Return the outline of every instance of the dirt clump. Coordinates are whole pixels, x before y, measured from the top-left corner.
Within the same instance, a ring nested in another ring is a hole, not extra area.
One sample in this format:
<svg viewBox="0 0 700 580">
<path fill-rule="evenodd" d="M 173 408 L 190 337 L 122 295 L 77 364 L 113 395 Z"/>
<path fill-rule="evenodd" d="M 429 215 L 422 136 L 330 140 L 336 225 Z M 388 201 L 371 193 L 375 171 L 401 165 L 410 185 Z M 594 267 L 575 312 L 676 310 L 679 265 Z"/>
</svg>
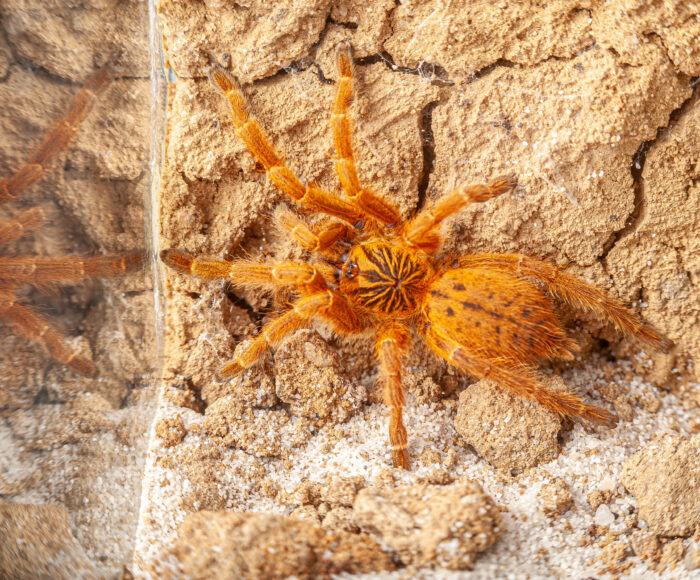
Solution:
<svg viewBox="0 0 700 580">
<path fill-rule="evenodd" d="M 594 512 L 598 510 L 601 505 L 609 504 L 612 499 L 612 490 L 607 489 L 605 490 L 597 489 L 590 492 L 587 496 L 587 500 L 589 505 Z"/>
<path fill-rule="evenodd" d="M 183 440 L 187 433 L 185 427 L 179 414 L 176 414 L 170 417 L 164 418 L 158 421 L 155 427 L 155 433 L 163 442 L 166 447 L 171 447 L 176 445 Z"/>
<path fill-rule="evenodd" d="M 309 426 L 308 421 L 295 421 L 284 409 L 254 409 L 236 399 L 235 395 L 228 395 L 218 400 L 207 408 L 205 418 L 202 424 L 203 428 L 213 441 L 228 446 L 242 449 L 259 457 L 280 456 L 284 451 L 305 443 L 307 436 L 304 428 Z"/>
<path fill-rule="evenodd" d="M 700 526 L 700 513 L 697 508 L 700 504 L 700 478 L 698 474 L 698 458 L 700 454 L 700 434 L 690 437 L 663 435 L 637 452 L 625 462 L 622 473 L 621 482 L 635 497 L 639 505 L 639 515 L 656 534 L 667 536 L 691 536 Z"/>
<path fill-rule="evenodd" d="M 662 553 L 659 563 L 659 569 L 669 568 L 671 570 L 675 570 L 678 565 L 682 560 L 685 552 L 685 547 L 682 538 L 677 538 L 670 541 L 663 546 Z"/>
<path fill-rule="evenodd" d="M 290 412 L 297 416 L 317 418 L 317 423 L 321 424 L 327 420 L 337 423 L 345 420 L 367 400 L 367 389 L 351 380 L 343 370 L 342 361 L 336 352 L 314 331 L 304 329 L 297 332 L 284 343 L 274 354 L 276 394 L 279 400 L 287 404 Z"/>
<path fill-rule="evenodd" d="M 652 532 L 639 530 L 632 534 L 630 542 L 635 555 L 641 559 L 648 562 L 653 565 L 659 562 L 661 555 L 661 551 L 659 542 L 657 536 Z"/>
<path fill-rule="evenodd" d="M 455 428 L 466 444 L 474 448 L 479 455 L 495 467 L 517 473 L 527 468 L 555 459 L 559 452 L 558 437 L 562 429 L 562 420 L 556 414 L 537 404 L 510 394 L 491 381 L 483 380 L 470 386 L 460 394 L 458 410 L 455 421 Z M 558 378 L 551 384 L 566 388 L 562 380 Z"/>
<path fill-rule="evenodd" d="M 372 538 L 344 532 L 328 533 L 320 527 L 301 520 L 278 515 L 229 512 L 213 512 L 203 511 L 188 516 L 179 528 L 178 535 L 174 543 L 163 551 L 158 562 L 154 563 L 151 573 L 160 578 L 194 577 L 199 578 L 238 578 L 256 580 L 294 577 L 308 579 L 343 573 L 356 574 L 395 569 L 392 560 Z"/>
<path fill-rule="evenodd" d="M 71 532 L 68 510 L 57 506 L 43 505 L 11 504 L 0 499 L 0 575 L 4 578 L 50 578 L 58 580 L 96 580 L 99 576 L 94 566 Z"/>
<path fill-rule="evenodd" d="M 470 569 L 473 565 L 477 554 L 495 543 L 500 534 L 501 517 L 497 507 L 491 498 L 485 494 L 479 485 L 468 481 L 463 481 L 449 488 L 425 485 L 405 486 L 382 490 L 366 488 L 358 493 L 353 506 L 353 519 L 360 529 L 376 536 L 397 553 L 403 563 L 407 565 L 423 566 L 432 564 L 452 570 Z"/>
<path fill-rule="evenodd" d="M 556 478 L 553 482 L 545 484 L 540 491 L 540 497 L 542 501 L 542 510 L 545 515 L 549 517 L 559 517 L 574 505 L 574 499 L 565 481 L 560 478 Z"/>
<path fill-rule="evenodd" d="M 351 507 L 354 503 L 358 492 L 365 487 L 365 481 L 363 477 L 359 476 L 349 477 L 333 476 L 327 486 L 319 486 L 318 496 L 321 501 L 327 502 L 334 507 Z"/>
</svg>

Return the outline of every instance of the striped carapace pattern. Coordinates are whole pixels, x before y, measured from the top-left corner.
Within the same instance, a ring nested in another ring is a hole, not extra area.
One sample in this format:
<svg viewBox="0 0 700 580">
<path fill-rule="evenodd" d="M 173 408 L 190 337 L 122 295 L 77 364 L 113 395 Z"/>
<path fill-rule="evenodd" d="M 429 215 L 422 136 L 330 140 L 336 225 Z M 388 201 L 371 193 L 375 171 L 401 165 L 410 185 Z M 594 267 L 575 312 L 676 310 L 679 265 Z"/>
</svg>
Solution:
<svg viewBox="0 0 700 580">
<path fill-rule="evenodd" d="M 417 254 L 397 246 L 380 243 L 357 245 L 349 257 L 350 262 L 355 266 L 354 270 L 357 280 L 357 288 L 350 298 L 361 306 L 377 313 L 404 315 L 413 314 L 422 298 L 422 289 L 425 284 L 428 269 L 425 263 L 418 259 Z"/>
</svg>

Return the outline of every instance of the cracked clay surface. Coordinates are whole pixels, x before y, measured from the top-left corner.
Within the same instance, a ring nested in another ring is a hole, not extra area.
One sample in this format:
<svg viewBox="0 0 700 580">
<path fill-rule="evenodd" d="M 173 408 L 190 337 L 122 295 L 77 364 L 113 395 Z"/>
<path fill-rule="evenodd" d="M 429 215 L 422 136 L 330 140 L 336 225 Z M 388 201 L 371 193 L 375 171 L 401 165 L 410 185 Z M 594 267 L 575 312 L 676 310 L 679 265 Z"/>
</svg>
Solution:
<svg viewBox="0 0 700 580">
<path fill-rule="evenodd" d="M 519 181 L 514 192 L 469 208 L 447 227 L 447 249 L 457 252 L 520 252 L 550 260 L 620 298 L 677 345 L 669 356 L 650 353 L 590 317 L 569 313 L 570 328 L 584 348 L 574 366 L 559 366 L 567 386 L 614 407 L 625 423 L 614 430 L 575 425 L 497 396 L 488 384 L 469 391 L 471 382 L 417 349 L 406 362 L 407 420 L 415 471 L 406 474 L 389 468 L 384 411 L 370 344 L 340 344 L 321 329 L 299 332 L 263 364 L 229 383 L 217 384 L 213 375 L 242 342 L 252 337 L 277 307 L 270 297 L 165 271 L 167 306 L 163 403 L 147 476 L 135 568 L 147 577 L 180 577 L 192 562 L 185 539 L 213 534 L 220 519 L 221 531 L 240 543 L 231 559 L 198 546 L 210 559 L 209 575 L 239 569 L 272 516 L 223 516 L 223 511 L 280 514 L 279 535 L 305 518 L 309 559 L 328 546 L 318 526 L 347 540 L 346 534 L 360 534 L 365 547 L 355 557 L 376 559 L 376 549 L 392 555 L 376 568 L 348 564 L 338 552 L 322 569 L 396 577 L 396 565 L 410 572 L 474 568 L 474 578 L 504 577 L 516 571 L 559 577 L 614 576 L 624 570 L 691 573 L 682 556 L 692 553 L 700 532 L 687 522 L 681 543 L 667 549 L 659 528 L 650 532 L 668 558 L 655 560 L 628 548 L 640 532 L 643 486 L 619 483 L 623 462 L 650 442 L 658 430 L 686 439 L 700 426 L 697 370 L 700 366 L 700 195 L 698 75 L 700 21 L 696 2 L 560 0 L 546 3 L 441 1 L 364 3 L 354 0 L 223 1 L 180 2 L 165 0 L 160 4 L 166 59 L 178 81 L 171 83 L 160 214 L 161 245 L 224 259 L 242 255 L 301 260 L 303 253 L 273 230 L 270 217 L 282 198 L 234 135 L 226 103 L 205 78 L 209 63 L 218 62 L 239 78 L 254 114 L 301 180 L 338 192 L 329 119 L 335 87 L 334 46 L 349 38 L 356 57 L 355 148 L 361 180 L 395 203 L 405 217 L 464 183 L 485 182 L 513 173 Z M 488 514 L 470 520 L 469 534 L 458 532 L 460 517 L 441 527 L 443 498 L 489 506 Z M 540 505 L 554 487 L 565 499 L 562 510 Z M 204 529 L 191 514 L 203 509 L 220 511 Z M 281 565 L 264 568 L 268 578 L 291 573 Z M 520 433 L 547 433 L 545 437 L 512 444 Z M 313 574 L 310 559 L 293 571 L 301 578 Z M 324 408 L 314 387 L 335 392 Z M 368 497 L 380 514 L 379 523 L 366 515 Z M 504 456 L 507 449 L 518 449 L 517 463 Z M 593 506 L 585 497 L 606 498 Z"/>
</svg>

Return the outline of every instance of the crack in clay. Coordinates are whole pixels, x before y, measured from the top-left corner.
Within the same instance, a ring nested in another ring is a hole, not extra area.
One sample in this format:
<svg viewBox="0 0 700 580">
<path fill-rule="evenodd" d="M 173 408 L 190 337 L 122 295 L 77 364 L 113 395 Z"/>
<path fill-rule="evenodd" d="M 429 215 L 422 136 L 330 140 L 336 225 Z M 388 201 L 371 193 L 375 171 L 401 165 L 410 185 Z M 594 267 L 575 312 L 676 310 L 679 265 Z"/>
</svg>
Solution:
<svg viewBox="0 0 700 580">
<path fill-rule="evenodd" d="M 256 310 L 248 301 L 234 293 L 232 285 L 227 282 L 224 287 L 224 293 L 229 302 L 233 305 L 247 312 L 252 322 L 258 329 L 262 327 L 262 322 L 266 314 L 263 310 Z"/>
<path fill-rule="evenodd" d="M 440 102 L 440 100 L 432 101 L 425 106 L 421 112 L 421 127 L 420 129 L 423 142 L 422 149 L 423 162 L 422 173 L 418 188 L 418 198 L 416 212 L 421 211 L 425 205 L 427 191 L 434 166 L 436 157 L 432 119 L 433 112 Z"/>
<path fill-rule="evenodd" d="M 603 247 L 603 252 L 599 259 L 608 274 L 607 267 L 605 263 L 607 256 L 620 240 L 632 235 L 638 228 L 646 203 L 646 198 L 644 187 L 643 171 L 647 155 L 652 146 L 679 122 L 681 117 L 686 114 L 698 97 L 698 87 L 696 83 L 691 95 L 678 107 L 670 113 L 668 123 L 664 126 L 658 128 L 656 134 L 652 139 L 642 142 L 634 155 L 630 169 L 633 180 L 634 203 L 632 212 L 628 215 L 622 228 L 613 232 Z"/>
<path fill-rule="evenodd" d="M 391 72 L 418 76 L 424 79 L 429 80 L 432 85 L 442 87 L 454 86 L 454 82 L 450 80 L 446 69 L 437 64 L 425 61 L 421 61 L 416 68 L 413 68 L 397 65 L 392 55 L 385 51 L 381 51 L 373 55 L 356 59 L 356 64 L 364 66 L 379 63 L 383 63 Z"/>
<path fill-rule="evenodd" d="M 340 27 L 350 30 L 354 31 L 358 29 L 358 24 L 351 22 L 342 22 L 336 21 L 329 17 L 326 24 L 333 24 Z M 325 27 L 324 30 L 325 33 Z"/>
</svg>

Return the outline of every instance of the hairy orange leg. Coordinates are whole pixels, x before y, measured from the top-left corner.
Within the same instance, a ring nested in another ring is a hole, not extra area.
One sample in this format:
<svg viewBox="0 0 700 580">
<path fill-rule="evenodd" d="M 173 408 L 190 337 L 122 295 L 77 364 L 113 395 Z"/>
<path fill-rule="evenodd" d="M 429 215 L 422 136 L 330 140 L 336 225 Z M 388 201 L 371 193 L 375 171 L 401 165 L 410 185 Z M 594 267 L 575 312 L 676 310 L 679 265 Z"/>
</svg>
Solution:
<svg viewBox="0 0 700 580">
<path fill-rule="evenodd" d="M 564 417 L 579 418 L 611 427 L 616 425 L 617 420 L 614 414 L 603 408 L 588 404 L 580 397 L 572 392 L 557 392 L 550 389 L 537 378 L 533 369 L 525 365 L 519 364 L 514 361 L 499 359 L 486 359 L 466 349 L 461 345 L 432 328 L 427 331 L 425 338 L 428 344 L 437 354 L 459 369 L 479 379 L 491 379 L 499 385 L 517 395 L 537 402 Z"/>
<path fill-rule="evenodd" d="M 46 217 L 43 208 L 39 207 L 35 207 L 21 213 L 14 219 L 0 226 L 0 248 L 18 239 L 26 233 L 42 226 L 46 221 Z"/>
<path fill-rule="evenodd" d="M 398 468 L 411 469 L 408 454 L 406 450 L 407 442 L 407 434 L 402 415 L 402 409 L 404 405 L 404 392 L 401 374 L 401 358 L 407 347 L 409 338 L 407 328 L 396 325 L 383 329 L 376 344 L 377 353 L 380 363 L 380 370 L 384 383 L 384 401 L 390 412 L 390 438 L 392 449 L 393 465 Z"/>
<path fill-rule="evenodd" d="M 291 308 L 278 317 L 267 323 L 246 349 L 237 357 L 225 365 L 219 372 L 220 379 L 226 379 L 231 378 L 257 362 L 266 352 L 270 348 L 274 348 L 287 336 L 297 330 L 306 327 L 311 319 L 318 316 L 330 322 L 336 331 L 345 334 L 358 331 L 361 327 L 360 323 L 355 314 L 343 297 L 329 290 L 303 297 L 292 303 Z"/>
<path fill-rule="evenodd" d="M 90 77 L 75 97 L 70 111 L 67 116 L 58 120 L 38 148 L 24 165 L 13 175 L 6 179 L 0 179 L 0 203 L 10 201 L 18 197 L 20 193 L 41 179 L 45 173 L 47 167 L 68 144 L 77 132 L 80 124 L 86 116 L 94 102 L 107 85 L 109 79 L 109 75 L 106 70 L 101 70 Z"/>
<path fill-rule="evenodd" d="M 393 205 L 361 186 L 357 172 L 354 157 L 352 143 L 352 132 L 348 112 L 348 108 L 354 96 L 353 85 L 353 79 L 354 75 L 350 43 L 345 41 L 338 46 L 337 63 L 339 75 L 337 93 L 331 121 L 337 159 L 335 163 L 335 167 L 345 193 L 366 213 L 384 224 L 394 224 L 400 222 L 400 215 L 397 209 Z"/>
<path fill-rule="evenodd" d="M 576 277 L 562 272 L 558 267 L 545 261 L 518 254 L 480 254 L 465 257 L 460 260 L 460 266 L 490 268 L 510 272 L 517 276 L 533 278 L 544 283 L 548 292 L 575 308 L 593 313 L 611 320 L 616 327 L 625 334 L 635 336 L 657 349 L 667 352 L 673 345 L 672 341 L 662 337 L 619 301 L 597 288 Z"/>
<path fill-rule="evenodd" d="M 511 190 L 516 184 L 514 178 L 503 178 L 486 185 L 480 184 L 460 188 L 439 200 L 432 208 L 425 209 L 412 218 L 404 227 L 402 237 L 409 246 L 427 251 L 433 251 L 439 247 L 441 240 L 438 228 L 443 221 L 461 210 L 470 203 L 483 202 Z"/>
<path fill-rule="evenodd" d="M 0 317 L 6 320 L 28 339 L 43 345 L 54 359 L 66 365 L 74 371 L 87 376 L 93 376 L 97 373 L 93 363 L 73 352 L 62 337 L 50 324 L 34 311 L 18 303 L 13 295 L 2 292 L 0 296 Z"/>
<path fill-rule="evenodd" d="M 264 167 L 268 177 L 279 189 L 305 208 L 321 212 L 339 218 L 348 223 L 354 225 L 362 221 L 362 212 L 353 204 L 329 193 L 312 184 L 305 186 L 274 150 L 258 122 L 247 115 L 246 108 L 246 101 L 236 81 L 223 68 L 214 65 L 209 76 L 213 84 L 221 90 L 229 102 L 236 135 L 241 139 L 258 162 Z"/>
<path fill-rule="evenodd" d="M 273 264 L 240 259 L 229 261 L 212 258 L 195 257 L 182 249 L 169 249 L 161 251 L 161 259 L 168 266 L 178 271 L 205 279 L 225 279 L 235 286 L 240 287 L 252 286 L 267 290 L 275 290 L 283 287 L 298 289 L 307 292 L 317 292 L 328 289 L 327 282 L 318 268 L 306 263 L 284 262 Z"/>
<path fill-rule="evenodd" d="M 38 286 L 60 282 L 72 283 L 80 281 L 88 277 L 111 277 L 118 276 L 142 267 L 144 260 L 143 254 L 139 252 L 133 252 L 123 255 L 111 255 L 86 257 L 14 258 L 6 258 L 0 261 L 0 276 L 18 283 L 28 283 Z"/>
<path fill-rule="evenodd" d="M 280 210 L 275 213 L 276 221 L 305 249 L 309 251 L 322 251 L 331 247 L 337 242 L 352 235 L 353 230 L 343 223 L 337 222 L 328 223 L 317 229 L 311 228 L 302 220 L 297 216 L 291 212 L 286 210 Z"/>
</svg>

